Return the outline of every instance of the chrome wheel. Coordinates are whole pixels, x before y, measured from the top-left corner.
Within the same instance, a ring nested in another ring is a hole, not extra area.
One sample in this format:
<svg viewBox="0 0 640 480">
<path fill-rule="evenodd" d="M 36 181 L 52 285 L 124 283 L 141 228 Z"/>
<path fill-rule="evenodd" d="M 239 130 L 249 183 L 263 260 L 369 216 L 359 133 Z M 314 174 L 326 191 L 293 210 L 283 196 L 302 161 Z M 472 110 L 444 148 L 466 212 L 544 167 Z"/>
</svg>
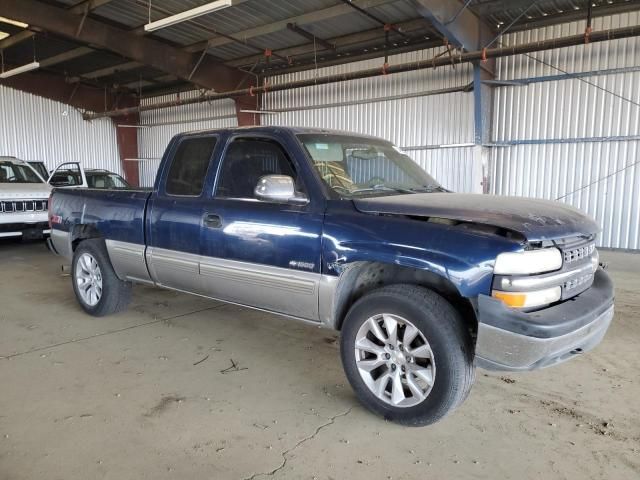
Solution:
<svg viewBox="0 0 640 480">
<path fill-rule="evenodd" d="M 432 351 L 424 335 L 409 321 L 399 316 L 385 313 L 371 317 L 363 323 L 356 335 L 355 348 L 356 366 L 361 377 L 371 392 L 384 402 L 395 407 L 412 407 L 424 401 L 431 391 L 435 377 L 435 364 Z"/>
<path fill-rule="evenodd" d="M 75 275 L 75 279 L 78 291 L 82 299 L 87 305 L 92 306 L 97 305 L 101 298 L 103 289 L 102 274 L 99 265 L 93 256 L 88 253 L 82 253 L 76 262 Z"/>
</svg>

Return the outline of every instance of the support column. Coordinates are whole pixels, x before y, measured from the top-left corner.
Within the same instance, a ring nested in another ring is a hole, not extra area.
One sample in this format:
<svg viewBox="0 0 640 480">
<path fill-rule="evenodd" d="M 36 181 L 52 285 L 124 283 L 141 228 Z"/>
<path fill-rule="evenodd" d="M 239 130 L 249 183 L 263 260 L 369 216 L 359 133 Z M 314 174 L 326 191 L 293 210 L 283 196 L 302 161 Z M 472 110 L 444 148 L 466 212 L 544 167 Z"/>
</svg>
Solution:
<svg viewBox="0 0 640 480">
<path fill-rule="evenodd" d="M 472 184 L 474 193 L 489 193 L 490 188 L 489 181 L 490 173 L 491 149 L 485 145 L 490 143 L 491 138 L 493 109 L 494 100 L 493 95 L 493 87 L 485 83 L 484 80 L 489 80 L 494 78 L 493 72 L 495 67 L 494 62 L 486 67 L 480 62 L 474 63 L 473 78 L 474 112 L 474 140 L 475 146 L 473 147 L 474 155 L 474 170 L 472 173 Z"/>
<path fill-rule="evenodd" d="M 138 159 L 138 140 L 137 136 L 138 128 L 123 127 L 119 125 L 139 125 L 139 114 L 132 114 L 124 117 L 113 118 L 113 121 L 116 127 L 117 141 L 118 148 L 121 164 L 125 179 L 133 186 L 140 187 L 139 168 L 139 163 L 136 161 L 128 161 L 125 159 Z"/>
<path fill-rule="evenodd" d="M 235 101 L 236 111 L 238 126 L 249 126 L 260 125 L 261 123 L 260 115 L 256 113 L 250 113 L 240 111 L 242 110 L 252 110 L 254 111 L 259 110 L 261 103 L 261 95 L 256 95 L 254 96 L 245 96 L 236 98 Z"/>
<path fill-rule="evenodd" d="M 431 22 L 435 29 L 452 45 L 465 51 L 479 50 L 488 45 L 495 36 L 492 26 L 483 19 L 475 14 L 469 7 L 470 2 L 462 0 L 411 0 L 417 11 Z M 492 79 L 496 61 L 491 60 L 474 63 L 473 79 L 474 111 L 474 139 L 472 172 L 469 172 L 473 193 L 489 193 L 489 186 L 490 148 L 485 146 L 490 142 L 493 101 L 493 89 L 482 81 Z"/>
</svg>

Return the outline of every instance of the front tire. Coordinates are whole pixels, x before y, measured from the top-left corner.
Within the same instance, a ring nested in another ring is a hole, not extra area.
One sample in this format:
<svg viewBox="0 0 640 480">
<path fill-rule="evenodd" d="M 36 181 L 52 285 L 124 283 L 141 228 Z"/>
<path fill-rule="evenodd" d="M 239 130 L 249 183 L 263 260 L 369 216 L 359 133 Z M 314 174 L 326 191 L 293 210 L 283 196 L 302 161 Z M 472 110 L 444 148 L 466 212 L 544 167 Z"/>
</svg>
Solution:
<svg viewBox="0 0 640 480">
<path fill-rule="evenodd" d="M 464 401 L 473 383 L 474 373 L 472 340 L 458 312 L 441 296 L 430 290 L 412 285 L 393 285 L 378 289 L 362 297 L 351 307 L 344 321 L 341 337 L 341 356 L 346 375 L 356 394 L 365 407 L 391 421 L 410 426 L 422 426 L 431 424 L 441 419 Z"/>
<path fill-rule="evenodd" d="M 130 282 L 123 281 L 118 278 L 109 259 L 105 244 L 102 239 L 89 239 L 81 242 L 74 252 L 72 267 L 72 281 L 75 294 L 80 306 L 90 315 L 99 317 L 109 315 L 126 309 L 130 301 L 132 286 Z"/>
</svg>

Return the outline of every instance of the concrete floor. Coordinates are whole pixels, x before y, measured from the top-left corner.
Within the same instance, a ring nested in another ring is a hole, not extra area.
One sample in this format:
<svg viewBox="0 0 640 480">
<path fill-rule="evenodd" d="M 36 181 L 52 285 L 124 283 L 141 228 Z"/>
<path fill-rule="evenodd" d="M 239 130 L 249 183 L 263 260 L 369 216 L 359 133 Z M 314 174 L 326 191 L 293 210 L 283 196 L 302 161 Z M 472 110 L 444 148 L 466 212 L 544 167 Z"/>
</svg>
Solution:
<svg viewBox="0 0 640 480">
<path fill-rule="evenodd" d="M 146 287 L 135 287 L 133 305 L 125 314 L 99 319 L 83 315 L 74 298 L 69 277 L 61 274 L 58 260 L 46 251 L 44 245 L 1 242 L 0 251 L 0 479 L 183 479 L 190 478 L 249 479 L 271 477 L 281 479 L 572 478 L 632 479 L 640 477 L 640 353 L 640 255 L 603 253 L 617 284 L 617 315 L 607 338 L 596 351 L 560 366 L 534 373 L 501 375 L 479 372 L 477 382 L 467 402 L 452 415 L 433 427 L 414 429 L 387 423 L 364 410 L 357 402 L 342 372 L 334 333 L 247 309 Z"/>
</svg>

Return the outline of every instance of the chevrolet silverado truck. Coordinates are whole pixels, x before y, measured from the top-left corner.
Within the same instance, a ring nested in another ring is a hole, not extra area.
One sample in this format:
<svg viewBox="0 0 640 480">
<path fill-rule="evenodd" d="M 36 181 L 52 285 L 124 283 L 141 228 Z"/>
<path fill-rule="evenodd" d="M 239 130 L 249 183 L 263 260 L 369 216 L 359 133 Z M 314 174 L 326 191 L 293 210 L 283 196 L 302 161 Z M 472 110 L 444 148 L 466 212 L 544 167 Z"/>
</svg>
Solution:
<svg viewBox="0 0 640 480">
<path fill-rule="evenodd" d="M 162 159 L 153 190 L 54 189 L 50 202 L 51 249 L 71 261 L 73 290 L 80 305 L 90 315 L 102 316 L 126 309 L 134 283 L 142 283 L 216 299 L 294 318 L 340 331 L 341 359 L 348 379 L 360 401 L 373 412 L 405 425 L 433 424 L 464 401 L 474 381 L 476 366 L 491 370 L 526 371 L 554 365 L 593 348 L 602 340 L 613 317 L 613 285 L 599 262 L 595 242 L 599 229 L 596 223 L 576 209 L 560 203 L 532 199 L 449 192 L 390 142 L 373 137 L 319 129 L 254 127 L 181 134 L 172 139 Z"/>
<path fill-rule="evenodd" d="M 0 157 L 0 237 L 20 237 L 24 239 L 34 239 L 41 238 L 49 233 L 47 210 L 47 204 L 51 189 L 40 175 L 27 162 L 11 157 Z"/>
</svg>

